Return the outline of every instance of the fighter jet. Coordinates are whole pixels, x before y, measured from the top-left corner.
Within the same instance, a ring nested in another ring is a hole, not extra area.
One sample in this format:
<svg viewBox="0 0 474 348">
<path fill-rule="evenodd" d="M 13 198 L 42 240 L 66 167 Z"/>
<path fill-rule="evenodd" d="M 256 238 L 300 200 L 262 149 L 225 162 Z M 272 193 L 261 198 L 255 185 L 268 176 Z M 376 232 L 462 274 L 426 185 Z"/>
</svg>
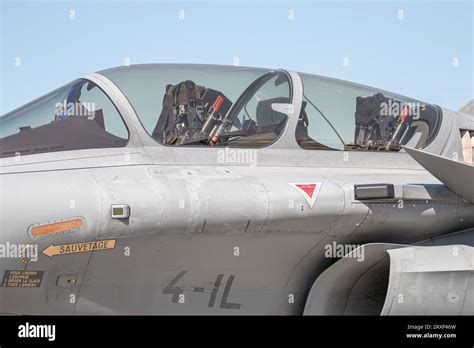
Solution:
<svg viewBox="0 0 474 348">
<path fill-rule="evenodd" d="M 336 79 L 285 70 L 222 66 L 149 64 L 118 67 L 87 75 L 0 117 L 0 313 L 20 315 L 63 314 L 177 314 L 244 315 L 250 314 L 315 315 L 474 315 L 474 116 L 378 89 Z"/>
</svg>

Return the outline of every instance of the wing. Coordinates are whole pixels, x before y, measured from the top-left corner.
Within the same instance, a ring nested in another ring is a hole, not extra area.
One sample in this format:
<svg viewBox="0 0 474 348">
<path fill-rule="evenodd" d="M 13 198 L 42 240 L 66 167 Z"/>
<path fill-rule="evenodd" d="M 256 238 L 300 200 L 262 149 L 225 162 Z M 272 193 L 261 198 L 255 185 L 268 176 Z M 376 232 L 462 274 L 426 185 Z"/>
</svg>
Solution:
<svg viewBox="0 0 474 348">
<path fill-rule="evenodd" d="M 450 189 L 470 203 L 474 203 L 474 166 L 470 164 L 456 161 L 443 157 L 422 151 L 407 147 L 404 147 L 405 151 L 422 166 Z"/>
</svg>

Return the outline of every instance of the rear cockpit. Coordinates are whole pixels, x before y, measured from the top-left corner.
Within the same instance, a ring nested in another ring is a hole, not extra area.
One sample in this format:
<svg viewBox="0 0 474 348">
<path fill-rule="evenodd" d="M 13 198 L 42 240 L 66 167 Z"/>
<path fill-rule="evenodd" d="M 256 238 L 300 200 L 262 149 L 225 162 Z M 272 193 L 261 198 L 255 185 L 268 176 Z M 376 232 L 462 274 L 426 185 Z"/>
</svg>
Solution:
<svg viewBox="0 0 474 348">
<path fill-rule="evenodd" d="M 368 87 L 334 79 L 306 74 L 300 74 L 304 88 L 303 104 L 309 104 L 305 109 L 309 119 L 308 132 L 309 136 L 317 140 L 330 148 L 349 151 L 354 150 L 379 151 L 399 151 L 402 145 L 409 145 L 420 149 L 426 147 L 435 139 L 442 121 L 442 112 L 440 107 L 402 96 Z"/>
</svg>

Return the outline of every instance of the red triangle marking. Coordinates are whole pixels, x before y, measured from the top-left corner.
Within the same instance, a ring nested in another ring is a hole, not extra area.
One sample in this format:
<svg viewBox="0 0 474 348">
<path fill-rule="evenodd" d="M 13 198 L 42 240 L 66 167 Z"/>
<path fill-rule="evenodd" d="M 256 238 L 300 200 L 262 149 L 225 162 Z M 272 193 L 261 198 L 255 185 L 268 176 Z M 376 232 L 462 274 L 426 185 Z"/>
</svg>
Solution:
<svg viewBox="0 0 474 348">
<path fill-rule="evenodd" d="M 296 186 L 305 192 L 309 197 L 310 198 L 312 198 L 313 195 L 316 187 L 316 184 L 295 184 L 295 186 Z"/>
</svg>

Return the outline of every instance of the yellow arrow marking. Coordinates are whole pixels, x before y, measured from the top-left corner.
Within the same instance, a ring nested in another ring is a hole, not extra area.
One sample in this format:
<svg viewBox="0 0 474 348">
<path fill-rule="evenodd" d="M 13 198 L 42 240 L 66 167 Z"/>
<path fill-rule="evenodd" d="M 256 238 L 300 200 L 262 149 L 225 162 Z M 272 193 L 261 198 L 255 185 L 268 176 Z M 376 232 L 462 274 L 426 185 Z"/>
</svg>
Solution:
<svg viewBox="0 0 474 348">
<path fill-rule="evenodd" d="M 115 249 L 115 240 L 103 240 L 101 241 L 97 241 L 78 243 L 60 245 L 56 245 L 52 244 L 41 252 L 49 257 L 60 255 L 77 253 L 101 250 Z"/>
</svg>

